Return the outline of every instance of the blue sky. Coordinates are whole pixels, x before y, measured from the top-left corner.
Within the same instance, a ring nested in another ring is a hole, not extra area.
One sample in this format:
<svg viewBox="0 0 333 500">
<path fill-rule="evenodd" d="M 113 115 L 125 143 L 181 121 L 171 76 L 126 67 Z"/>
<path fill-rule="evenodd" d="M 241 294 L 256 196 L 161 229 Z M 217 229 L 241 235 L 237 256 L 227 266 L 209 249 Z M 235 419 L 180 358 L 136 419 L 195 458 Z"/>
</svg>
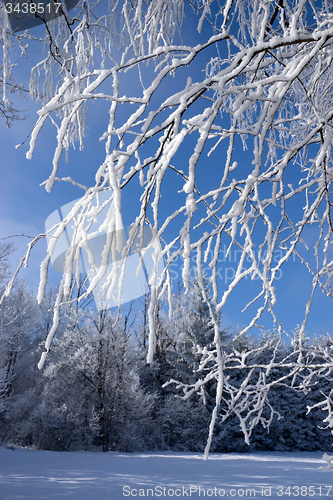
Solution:
<svg viewBox="0 0 333 500">
<path fill-rule="evenodd" d="M 20 149 L 15 149 L 16 145 L 23 142 L 29 134 L 37 118 L 37 111 L 41 104 L 28 101 L 16 100 L 15 104 L 21 109 L 26 109 L 27 120 L 15 122 L 9 130 L 1 123 L 0 146 L 1 150 L 0 167 L 0 239 L 22 233 L 31 236 L 44 232 L 45 220 L 55 210 L 81 196 L 81 190 L 65 183 L 57 183 L 49 195 L 40 184 L 50 175 L 55 141 L 55 128 L 48 122 L 38 138 L 36 149 L 32 160 L 27 160 L 25 156 L 28 146 L 28 140 Z M 98 141 L 107 126 L 109 104 L 100 101 L 90 104 L 84 151 L 70 151 L 68 164 L 62 157 L 59 175 L 69 175 L 82 184 L 93 185 L 95 172 L 104 159 L 104 144 Z M 287 331 L 291 331 L 303 320 L 305 305 L 309 299 L 311 291 L 311 277 L 305 268 L 298 262 L 291 259 L 286 264 L 277 283 L 278 302 L 276 310 Z M 251 286 L 260 286 L 247 280 L 234 292 L 222 315 L 222 325 L 233 329 L 244 326 L 249 320 L 255 308 L 251 308 L 245 313 L 240 312 L 246 301 Z M 307 327 L 308 334 L 333 333 L 332 320 L 332 299 L 317 291 Z M 20 275 L 33 290 L 37 290 L 39 278 L 39 265 L 46 252 L 46 241 L 41 239 L 33 250 L 29 265 Z M 237 265 L 237 253 L 232 252 L 228 259 L 224 259 L 222 244 L 219 269 L 222 291 L 228 285 Z M 205 186 L 214 185 L 214 171 L 221 157 L 221 149 L 201 166 L 200 180 Z M 17 62 L 16 74 L 18 81 L 23 81 L 27 86 L 30 61 L 37 60 L 34 52 L 29 60 L 22 59 L 13 51 L 10 55 L 12 62 Z M 176 193 L 182 186 L 172 173 L 166 180 L 163 194 L 166 205 L 176 202 Z M 27 239 L 22 237 L 10 239 L 17 248 L 11 259 L 14 268 L 26 249 Z M 169 76 L 164 85 L 165 92 L 182 85 L 186 81 L 188 70 L 184 69 L 175 79 Z M 125 206 L 125 220 L 130 221 L 135 203 L 136 190 L 132 188 Z M 195 43 L 199 38 L 194 23 L 185 24 L 185 37 L 187 43 Z M 191 144 L 188 144 L 177 158 L 179 163 L 184 162 L 185 173 Z M 134 91 L 135 82 L 129 80 L 124 82 L 123 94 L 128 95 Z M 50 268 L 49 285 L 56 285 L 60 279 L 60 274 Z M 307 235 L 311 253 L 315 238 L 315 228 L 309 228 Z M 199 58 L 198 66 L 192 75 L 193 79 L 200 78 L 204 60 Z M 248 155 L 239 149 L 239 161 L 243 164 L 243 168 L 247 169 Z M 177 263 L 172 269 L 175 285 L 180 279 L 180 269 Z M 271 318 L 265 313 L 260 324 L 272 329 Z M 301 207 L 294 206 L 296 211 Z"/>
</svg>

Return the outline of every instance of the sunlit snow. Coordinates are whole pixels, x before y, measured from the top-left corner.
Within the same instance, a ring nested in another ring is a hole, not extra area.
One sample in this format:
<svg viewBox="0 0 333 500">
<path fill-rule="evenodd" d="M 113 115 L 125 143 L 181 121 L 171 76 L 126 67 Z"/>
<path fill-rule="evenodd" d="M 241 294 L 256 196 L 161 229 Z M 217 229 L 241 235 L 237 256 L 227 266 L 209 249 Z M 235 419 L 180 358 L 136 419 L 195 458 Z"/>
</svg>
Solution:
<svg viewBox="0 0 333 500">
<path fill-rule="evenodd" d="M 232 497 L 237 498 L 292 498 L 296 496 L 307 498 L 333 498 L 332 473 L 318 469 L 326 464 L 322 459 L 323 452 L 316 452 L 232 454 L 212 454 L 207 461 L 203 461 L 201 454 L 172 452 L 129 454 L 112 452 L 106 453 L 82 452 L 57 452 L 26 450 L 14 450 L 0 448 L 0 500 L 42 500 L 66 499 L 77 500 L 118 500 L 128 498 L 208 498 Z"/>
</svg>

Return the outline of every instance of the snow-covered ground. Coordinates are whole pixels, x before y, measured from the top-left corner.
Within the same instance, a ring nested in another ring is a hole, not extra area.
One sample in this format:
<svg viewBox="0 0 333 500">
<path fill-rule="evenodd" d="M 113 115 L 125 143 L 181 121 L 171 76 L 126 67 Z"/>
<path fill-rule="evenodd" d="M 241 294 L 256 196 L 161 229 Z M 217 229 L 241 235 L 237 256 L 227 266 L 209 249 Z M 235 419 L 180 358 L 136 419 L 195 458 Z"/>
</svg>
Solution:
<svg viewBox="0 0 333 500">
<path fill-rule="evenodd" d="M 322 453 L 274 453 L 234 454 L 212 454 L 207 462 L 202 460 L 202 455 L 191 453 L 144 453 L 138 454 L 78 452 L 56 452 L 25 450 L 10 450 L 0 447 L 0 500 L 46 500 L 61 499 L 84 500 L 114 500 L 140 498 L 219 498 L 223 497 L 236 498 L 261 498 L 288 499 L 296 497 L 311 498 L 333 498 L 333 470 L 326 472 L 318 468 L 326 464 L 322 461 Z"/>
</svg>

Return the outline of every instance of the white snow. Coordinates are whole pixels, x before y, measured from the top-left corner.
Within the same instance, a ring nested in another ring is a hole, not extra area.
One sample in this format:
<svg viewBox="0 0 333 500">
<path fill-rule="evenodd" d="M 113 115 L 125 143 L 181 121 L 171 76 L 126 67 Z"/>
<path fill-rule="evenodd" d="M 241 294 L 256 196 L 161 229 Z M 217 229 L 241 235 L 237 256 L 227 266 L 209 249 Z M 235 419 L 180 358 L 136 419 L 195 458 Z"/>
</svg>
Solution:
<svg viewBox="0 0 333 500">
<path fill-rule="evenodd" d="M 273 452 L 241 454 L 210 454 L 208 461 L 202 461 L 202 454 L 169 452 L 132 454 L 112 452 L 106 453 L 82 452 L 57 452 L 0 448 L 0 500 L 53 500 L 57 499 L 80 500 L 118 500 L 126 498 L 168 498 L 172 497 L 185 498 L 221 498 L 221 496 L 237 498 L 291 498 L 297 496 L 305 498 L 333 498 L 332 474 L 318 469 L 325 464 L 322 459 L 323 452 L 306 452 L 284 453 Z"/>
</svg>

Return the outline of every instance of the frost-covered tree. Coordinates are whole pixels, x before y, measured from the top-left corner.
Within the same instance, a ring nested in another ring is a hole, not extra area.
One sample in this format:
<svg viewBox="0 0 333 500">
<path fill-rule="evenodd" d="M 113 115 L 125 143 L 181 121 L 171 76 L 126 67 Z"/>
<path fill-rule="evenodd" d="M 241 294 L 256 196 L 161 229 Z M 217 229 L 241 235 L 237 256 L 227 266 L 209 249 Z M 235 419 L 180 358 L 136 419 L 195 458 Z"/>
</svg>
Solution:
<svg viewBox="0 0 333 500">
<path fill-rule="evenodd" d="M 14 248 L 12 244 L 6 244 L 0 243 L 0 288 L 3 293 L 3 288 L 10 274 L 9 256 L 14 250 Z"/>
<path fill-rule="evenodd" d="M 24 372 L 24 355 L 28 352 L 30 340 L 30 333 L 32 332 L 37 306 L 36 302 L 32 295 L 22 283 L 17 283 L 11 296 L 4 299 L 0 305 L 0 406 L 2 401 L 8 400 L 11 394 L 19 387 L 27 383 L 27 378 Z M 14 249 L 11 244 L 4 244 L 0 243 L 0 290 L 3 289 L 4 284 L 9 274 L 9 256 Z M 5 403 L 3 403 L 1 408 L 5 408 Z"/>
<path fill-rule="evenodd" d="M 216 398 L 206 456 L 224 391 L 235 397 L 229 409 L 237 414 L 247 439 L 260 417 L 270 389 L 281 377 L 268 383 L 266 376 L 276 368 L 276 348 L 267 342 L 260 349 L 271 349 L 272 360 L 264 366 L 255 360 L 260 351 L 226 353 L 221 342 L 220 317 L 231 294 L 237 292 L 245 279 L 253 279 L 253 295 L 244 297 L 244 309 L 257 306 L 252 318 L 238 334 L 243 335 L 258 324 L 265 310 L 270 312 L 281 341 L 284 328 L 274 306 L 279 298 L 276 288 L 277 277 L 291 255 L 300 260 L 313 279 L 303 322 L 294 340 L 294 354 L 280 361 L 289 369 L 286 379 L 308 384 L 323 362 L 331 370 L 332 358 L 323 355 L 306 376 L 302 376 L 308 369 L 303 337 L 316 288 L 331 296 L 332 260 L 330 250 L 333 229 L 331 217 L 332 74 L 333 24 L 331 1 L 275 0 L 196 0 L 110 1 L 106 10 L 102 10 L 99 2 L 81 1 L 72 13 L 61 16 L 47 27 L 45 41 L 50 50 L 43 53 L 40 63 L 32 68 L 30 87 L 32 96 L 43 101 L 37 122 L 31 134 L 27 157 L 31 158 L 38 143 L 38 135 L 48 118 L 55 127 L 57 141 L 51 174 L 43 185 L 49 192 L 58 181 L 71 182 L 83 189 L 83 195 L 63 221 L 52 228 L 46 257 L 41 266 L 39 301 L 43 300 L 49 264 L 58 240 L 69 225 L 74 226 L 73 236 L 65 260 L 63 276 L 54 308 L 54 322 L 39 366 L 43 366 L 59 323 L 60 307 L 72 291 L 72 280 L 78 279 L 80 251 L 85 252 L 90 265 L 88 295 L 102 282 L 107 298 L 116 297 L 119 301 L 129 255 L 138 252 L 142 263 L 151 250 L 148 363 L 152 363 L 156 346 L 155 316 L 160 297 L 167 293 L 171 306 L 172 286 L 171 265 L 182 256 L 182 279 L 185 290 L 189 288 L 192 256 L 195 260 L 198 280 L 214 331 L 214 349 L 202 348 L 202 370 L 207 372 L 200 383 L 189 389 L 189 393 L 213 378 L 216 382 Z M 57 174 L 61 156 L 77 143 L 82 149 L 89 102 L 98 99 L 108 103 L 107 125 L 101 138 L 106 158 L 96 169 L 95 184 L 85 188 L 78 179 L 59 178 Z M 237 268 L 228 286 L 221 290 L 217 261 L 223 245 L 228 253 L 238 250 Z M 5 10 L 1 4 L 2 40 L 4 51 L 4 83 L 8 72 L 8 47 L 12 40 L 22 44 L 28 34 L 11 34 Z M 247 373 L 240 387 L 228 385 L 224 369 L 233 362 Z M 92 237 L 105 234 L 105 243 L 98 263 L 90 245 Z M 311 224 L 311 240 L 316 232 L 313 261 L 306 255 L 307 229 Z M 131 226 L 127 236 L 123 232 L 123 214 L 131 199 Z M 203 266 L 208 268 L 213 295 L 207 298 L 203 280 Z M 194 42 L 185 25 L 197 21 L 197 32 Z M 92 224 L 103 210 L 105 221 L 96 228 Z M 246 164 L 238 152 L 240 145 L 247 150 Z M 149 227 L 152 236 L 147 243 L 143 232 Z M 24 262 L 28 261 L 30 251 L 40 235 L 30 245 Z M 133 87 L 122 90 L 130 77 Z M 137 191 L 137 200 L 133 200 L 133 184 Z M 298 378 L 301 367 L 307 368 Z M 165 270 L 158 271 L 162 261 Z"/>
<path fill-rule="evenodd" d="M 136 353 L 128 330 L 108 311 L 97 312 L 93 311 L 85 312 L 71 309 L 67 318 L 65 332 L 57 339 L 52 360 L 48 365 L 45 371 L 46 382 L 39 403 L 30 417 L 30 423 L 36 422 L 35 432 L 45 442 L 40 445 L 44 447 L 46 442 L 50 446 L 62 449 L 87 448 L 91 445 L 101 447 L 105 452 L 110 449 L 122 451 L 132 451 L 143 449 L 149 444 L 149 433 L 144 431 L 147 427 L 153 397 L 147 395 L 140 386 L 136 363 Z"/>
</svg>

